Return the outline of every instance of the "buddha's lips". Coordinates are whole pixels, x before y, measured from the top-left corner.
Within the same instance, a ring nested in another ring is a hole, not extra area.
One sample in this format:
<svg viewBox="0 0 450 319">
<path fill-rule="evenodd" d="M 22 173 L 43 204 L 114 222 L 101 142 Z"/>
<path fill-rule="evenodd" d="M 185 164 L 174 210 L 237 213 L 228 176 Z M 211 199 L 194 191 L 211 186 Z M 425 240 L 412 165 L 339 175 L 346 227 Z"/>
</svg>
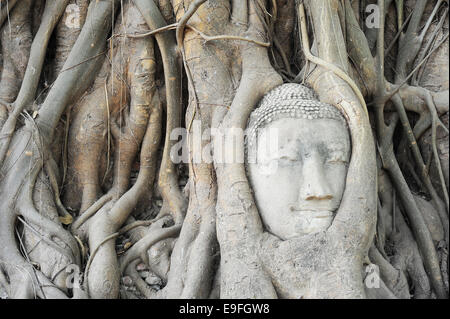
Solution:
<svg viewBox="0 0 450 319">
<path fill-rule="evenodd" d="M 302 215 L 306 215 L 303 217 L 318 218 L 328 218 L 333 217 L 334 213 L 331 211 L 321 211 L 303 210 L 292 210 L 292 212 Z"/>
</svg>

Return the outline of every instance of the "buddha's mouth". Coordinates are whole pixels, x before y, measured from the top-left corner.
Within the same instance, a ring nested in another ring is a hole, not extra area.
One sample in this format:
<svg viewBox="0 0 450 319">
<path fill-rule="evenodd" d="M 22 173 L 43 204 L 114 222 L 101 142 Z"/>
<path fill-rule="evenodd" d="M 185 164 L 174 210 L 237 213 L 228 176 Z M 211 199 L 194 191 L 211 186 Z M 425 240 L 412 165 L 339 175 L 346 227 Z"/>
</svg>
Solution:
<svg viewBox="0 0 450 319">
<path fill-rule="evenodd" d="M 320 210 L 316 211 L 310 210 L 292 210 L 292 209 L 290 210 L 298 214 L 299 214 L 303 217 L 310 218 L 332 218 L 334 214 L 334 212 L 327 210 Z"/>
</svg>

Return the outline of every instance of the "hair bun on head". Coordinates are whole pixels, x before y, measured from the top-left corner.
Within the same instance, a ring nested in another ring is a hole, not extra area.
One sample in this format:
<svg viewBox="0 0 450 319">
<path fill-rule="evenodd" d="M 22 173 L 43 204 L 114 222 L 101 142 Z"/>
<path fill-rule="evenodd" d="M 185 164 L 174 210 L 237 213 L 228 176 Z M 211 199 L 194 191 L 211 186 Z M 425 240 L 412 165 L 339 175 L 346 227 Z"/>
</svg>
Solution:
<svg viewBox="0 0 450 319">
<path fill-rule="evenodd" d="M 322 119 L 332 119 L 340 121 L 347 127 L 347 123 L 341 112 L 335 107 L 329 104 L 325 103 L 319 101 L 314 91 L 308 87 L 298 84 L 292 83 L 288 83 L 279 86 L 270 91 L 262 98 L 257 107 L 251 114 L 247 125 L 248 129 L 246 143 L 247 146 L 251 146 L 256 137 L 259 128 L 263 127 L 273 121 L 282 118 Z"/>
</svg>

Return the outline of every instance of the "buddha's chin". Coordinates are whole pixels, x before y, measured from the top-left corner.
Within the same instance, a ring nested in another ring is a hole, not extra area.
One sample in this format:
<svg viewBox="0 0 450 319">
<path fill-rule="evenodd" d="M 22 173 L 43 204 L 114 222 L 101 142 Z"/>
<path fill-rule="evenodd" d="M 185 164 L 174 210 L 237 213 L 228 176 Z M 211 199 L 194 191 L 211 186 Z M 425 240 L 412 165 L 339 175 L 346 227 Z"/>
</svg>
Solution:
<svg viewBox="0 0 450 319">
<path fill-rule="evenodd" d="M 289 237 L 294 237 L 308 235 L 320 232 L 325 231 L 330 227 L 333 221 L 334 217 L 333 212 L 329 211 L 299 211 L 297 216 L 296 216 L 294 225 L 293 236 Z"/>
<path fill-rule="evenodd" d="M 325 231 L 330 227 L 334 219 L 335 215 L 332 211 L 324 210 L 319 211 L 303 210 L 294 211 L 290 210 L 289 213 L 280 214 L 275 218 L 272 214 L 271 218 L 264 218 L 263 214 L 263 223 L 267 231 L 283 240 L 287 240 L 317 233 Z"/>
</svg>

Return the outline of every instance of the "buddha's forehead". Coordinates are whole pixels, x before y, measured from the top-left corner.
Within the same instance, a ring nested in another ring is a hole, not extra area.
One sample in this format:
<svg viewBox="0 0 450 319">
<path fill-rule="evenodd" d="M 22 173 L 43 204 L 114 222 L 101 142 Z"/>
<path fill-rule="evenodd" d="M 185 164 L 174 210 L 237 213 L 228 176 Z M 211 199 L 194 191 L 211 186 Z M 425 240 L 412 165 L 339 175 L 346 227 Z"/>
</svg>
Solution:
<svg viewBox="0 0 450 319">
<path fill-rule="evenodd" d="M 260 129 L 258 136 L 259 142 L 266 143 L 270 139 L 276 138 L 279 146 L 284 147 L 291 145 L 306 145 L 322 144 L 334 148 L 339 146 L 346 147 L 349 145 L 349 134 L 347 129 L 344 124 L 340 121 L 333 119 L 322 118 L 316 119 L 288 118 L 280 118 Z"/>
</svg>

